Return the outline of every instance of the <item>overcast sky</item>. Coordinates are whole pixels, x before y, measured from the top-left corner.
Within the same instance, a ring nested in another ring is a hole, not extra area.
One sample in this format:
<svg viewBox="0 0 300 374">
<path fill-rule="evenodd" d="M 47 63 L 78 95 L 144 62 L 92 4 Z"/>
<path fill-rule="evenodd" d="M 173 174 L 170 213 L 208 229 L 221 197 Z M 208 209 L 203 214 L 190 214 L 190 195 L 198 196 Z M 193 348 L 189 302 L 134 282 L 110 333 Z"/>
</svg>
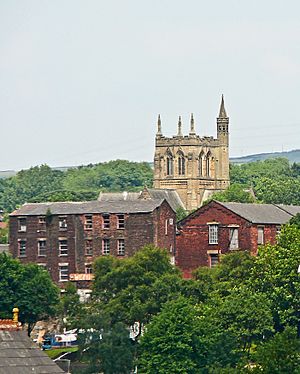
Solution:
<svg viewBox="0 0 300 374">
<path fill-rule="evenodd" d="M 46 163 L 52 166 L 76 165 L 100 162 L 118 158 L 140 161 L 152 161 L 157 114 L 161 114 L 163 135 L 175 135 L 178 117 L 182 115 L 184 133 L 188 132 L 190 112 L 194 113 L 197 134 L 216 136 L 216 121 L 222 92 L 230 122 L 230 155 L 235 156 L 300 148 L 300 0 L 209 0 L 47 0 L 0 0 L 0 170 L 27 168 L 31 166 Z"/>
</svg>

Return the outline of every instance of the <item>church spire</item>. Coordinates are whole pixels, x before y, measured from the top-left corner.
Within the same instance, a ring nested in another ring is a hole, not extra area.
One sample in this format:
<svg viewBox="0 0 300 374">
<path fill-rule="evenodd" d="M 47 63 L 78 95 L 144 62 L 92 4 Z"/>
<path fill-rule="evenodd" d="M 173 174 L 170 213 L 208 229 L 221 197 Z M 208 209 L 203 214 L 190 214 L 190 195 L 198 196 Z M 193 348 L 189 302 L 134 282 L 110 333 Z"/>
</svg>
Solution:
<svg viewBox="0 0 300 374">
<path fill-rule="evenodd" d="M 181 116 L 179 116 L 178 125 L 178 131 L 177 135 L 178 137 L 182 137 L 182 125 Z"/>
<path fill-rule="evenodd" d="M 225 108 L 224 101 L 224 97 L 222 93 L 221 103 L 220 106 L 219 117 L 217 118 L 227 118 L 227 114 Z"/>
<path fill-rule="evenodd" d="M 159 113 L 157 123 L 157 131 L 156 136 L 162 136 L 161 122 L 161 118 Z"/>
<path fill-rule="evenodd" d="M 196 133 L 195 134 L 194 120 L 193 113 L 191 113 L 190 126 L 190 135 L 195 135 Z"/>
</svg>

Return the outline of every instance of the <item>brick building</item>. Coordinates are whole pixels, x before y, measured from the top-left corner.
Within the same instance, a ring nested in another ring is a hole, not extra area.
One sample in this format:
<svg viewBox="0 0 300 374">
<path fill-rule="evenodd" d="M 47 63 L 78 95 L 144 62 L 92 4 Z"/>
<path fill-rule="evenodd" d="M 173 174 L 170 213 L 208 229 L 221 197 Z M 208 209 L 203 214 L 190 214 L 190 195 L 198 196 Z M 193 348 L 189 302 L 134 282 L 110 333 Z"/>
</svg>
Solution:
<svg viewBox="0 0 300 374">
<path fill-rule="evenodd" d="M 175 243 L 176 217 L 175 213 L 166 200 L 148 199 L 140 199 L 133 201 L 102 201 L 26 204 L 10 215 L 10 252 L 23 262 L 33 262 L 45 267 L 50 273 L 53 280 L 62 288 L 72 273 L 73 280 L 84 281 L 79 283 L 79 288 L 86 287 L 86 281 L 91 280 L 92 263 L 95 258 L 102 255 L 113 255 L 121 258 L 131 256 L 143 246 L 151 243 L 159 247 L 168 249 L 172 257 L 175 252 Z"/>
<path fill-rule="evenodd" d="M 222 96 L 219 114 L 217 118 L 217 137 L 207 136 L 200 136 L 196 134 L 193 114 L 191 117 L 189 135 L 183 135 L 181 117 L 179 117 L 177 135 L 171 137 L 167 137 L 162 134 L 162 128 L 160 115 L 158 119 L 157 130 L 155 141 L 154 174 L 153 188 L 157 189 L 175 189 L 178 193 L 186 209 L 190 211 L 199 207 L 212 193 L 225 190 L 229 185 L 229 118 L 226 113 L 223 96 Z"/>
<path fill-rule="evenodd" d="M 219 261 L 220 254 L 225 254 L 235 250 L 246 250 L 255 256 L 259 245 L 267 243 L 274 244 L 281 225 L 286 223 L 295 215 L 300 212 L 300 206 L 294 206 L 263 204 L 224 203 L 215 201 L 211 201 L 208 205 L 203 206 L 178 223 L 178 232 L 176 238 L 176 265 L 182 270 L 184 277 L 189 278 L 193 270 L 201 266 L 214 267 Z"/>
</svg>

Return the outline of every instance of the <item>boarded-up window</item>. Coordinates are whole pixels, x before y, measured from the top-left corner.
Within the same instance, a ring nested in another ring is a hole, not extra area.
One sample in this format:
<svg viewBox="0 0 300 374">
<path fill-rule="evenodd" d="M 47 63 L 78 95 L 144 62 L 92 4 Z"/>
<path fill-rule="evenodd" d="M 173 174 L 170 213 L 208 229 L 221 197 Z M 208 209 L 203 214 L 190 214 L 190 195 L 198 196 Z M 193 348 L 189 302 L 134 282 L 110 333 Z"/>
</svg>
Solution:
<svg viewBox="0 0 300 374">
<path fill-rule="evenodd" d="M 264 244 L 264 227 L 260 226 L 262 227 L 258 227 L 258 245 Z"/>
<path fill-rule="evenodd" d="M 234 250 L 239 248 L 238 235 L 238 228 L 230 228 L 229 234 L 230 246 L 229 245 L 230 250 Z"/>
</svg>

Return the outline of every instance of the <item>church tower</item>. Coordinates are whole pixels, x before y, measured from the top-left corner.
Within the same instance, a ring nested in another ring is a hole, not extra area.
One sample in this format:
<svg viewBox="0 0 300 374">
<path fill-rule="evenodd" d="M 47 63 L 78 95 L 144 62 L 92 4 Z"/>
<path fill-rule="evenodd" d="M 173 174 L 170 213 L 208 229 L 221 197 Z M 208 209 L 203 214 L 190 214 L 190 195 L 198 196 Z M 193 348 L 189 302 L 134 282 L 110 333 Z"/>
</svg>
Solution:
<svg viewBox="0 0 300 374">
<path fill-rule="evenodd" d="M 170 137 L 163 136 L 161 119 L 159 114 L 157 125 L 157 130 L 155 142 L 154 169 L 154 188 L 169 189 L 175 189 L 178 193 L 188 211 L 198 208 L 212 193 L 224 190 L 229 186 L 229 118 L 226 113 L 223 94 L 222 96 L 219 114 L 217 118 L 217 138 L 197 135 L 195 131 L 195 123 L 193 113 L 190 119 L 190 127 L 188 135 L 183 135 L 182 128 L 182 119 L 179 117 L 177 128 L 177 135 Z"/>
</svg>

